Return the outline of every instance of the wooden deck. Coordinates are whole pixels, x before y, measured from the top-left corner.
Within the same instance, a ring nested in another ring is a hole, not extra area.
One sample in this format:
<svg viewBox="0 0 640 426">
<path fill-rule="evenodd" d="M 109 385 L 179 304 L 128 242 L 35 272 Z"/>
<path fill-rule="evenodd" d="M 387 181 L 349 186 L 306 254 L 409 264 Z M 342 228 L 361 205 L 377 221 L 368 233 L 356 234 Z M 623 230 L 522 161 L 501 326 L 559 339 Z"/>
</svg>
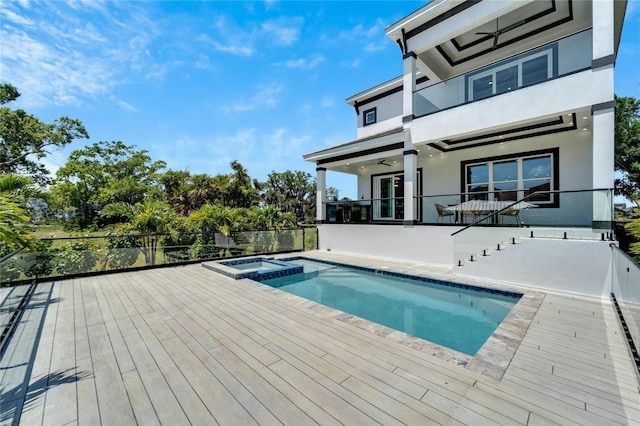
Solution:
<svg viewBox="0 0 640 426">
<path fill-rule="evenodd" d="M 1 424 L 19 423 L 28 425 L 107 424 L 227 425 L 390 424 L 640 424 L 640 392 L 634 368 L 614 310 L 609 302 L 547 293 L 502 379 L 494 379 L 329 316 L 318 305 L 294 303 L 291 296 L 247 280 L 236 281 L 196 265 L 82 278 L 39 285 L 0 363 L 2 389 L 0 417 Z M 399 262 L 387 262 L 389 269 L 426 273 L 429 267 Z M 382 260 L 358 258 L 358 263 L 380 266 Z M 446 269 L 436 272 L 446 277 Z"/>
</svg>

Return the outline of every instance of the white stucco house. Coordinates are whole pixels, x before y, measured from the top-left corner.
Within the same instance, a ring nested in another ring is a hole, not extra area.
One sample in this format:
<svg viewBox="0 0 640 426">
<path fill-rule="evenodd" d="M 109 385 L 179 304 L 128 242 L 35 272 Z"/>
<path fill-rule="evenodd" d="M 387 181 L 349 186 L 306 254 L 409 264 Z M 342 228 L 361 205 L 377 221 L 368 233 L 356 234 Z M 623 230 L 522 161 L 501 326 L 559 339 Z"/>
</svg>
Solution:
<svg viewBox="0 0 640 426">
<path fill-rule="evenodd" d="M 614 164 L 614 69 L 626 6 L 626 0 L 434 0 L 385 29 L 390 41 L 398 46 L 404 70 L 402 75 L 345 99 L 354 109 L 357 121 L 357 139 L 304 155 L 304 159 L 317 164 L 317 219 L 320 249 L 452 265 L 461 273 L 497 278 L 520 275 L 537 276 L 553 267 L 563 282 L 563 268 L 578 273 L 571 281 L 597 276 L 592 288 L 578 292 L 607 295 L 606 276 L 612 235 Z M 326 173 L 357 174 L 358 200 L 339 202 L 326 199 Z M 522 241 L 516 249 L 498 254 L 498 244 L 515 241 Z M 515 278 L 522 284 L 539 285 L 541 278 Z M 493 252 L 490 261 L 476 261 L 479 254 Z M 485 207 L 468 209 L 469 201 L 482 201 Z M 498 266 L 500 255 L 507 266 Z"/>
</svg>

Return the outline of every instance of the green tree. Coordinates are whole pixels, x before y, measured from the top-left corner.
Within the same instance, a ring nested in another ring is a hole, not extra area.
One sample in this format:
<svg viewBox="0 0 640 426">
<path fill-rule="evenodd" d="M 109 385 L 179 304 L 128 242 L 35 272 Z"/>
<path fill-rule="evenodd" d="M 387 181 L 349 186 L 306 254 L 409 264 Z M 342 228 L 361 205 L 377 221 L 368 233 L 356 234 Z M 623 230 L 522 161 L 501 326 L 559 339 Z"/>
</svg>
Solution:
<svg viewBox="0 0 640 426">
<path fill-rule="evenodd" d="M 97 249 L 90 239 L 81 239 L 79 240 L 74 240 L 65 246 L 58 250 L 56 266 L 57 272 L 62 275 L 68 275 L 91 272 L 96 270 L 97 262 L 99 257 Z"/>
<path fill-rule="evenodd" d="M 267 181 L 260 184 L 262 200 L 265 205 L 274 206 L 283 213 L 291 213 L 295 216 L 297 223 L 306 222 L 314 222 L 316 215 L 316 180 L 308 173 L 300 171 L 292 171 L 288 170 L 281 173 L 273 171 L 268 175 Z M 333 187 L 328 187 L 326 191 L 328 200 L 338 200 L 338 190 Z"/>
<path fill-rule="evenodd" d="M 259 191 L 254 184 L 248 174 L 247 170 L 237 161 L 232 161 L 230 165 L 234 172 L 228 176 L 228 184 L 223 190 L 222 200 L 224 205 L 231 207 L 242 208 L 250 208 L 258 205 L 260 201 L 260 195 Z"/>
<path fill-rule="evenodd" d="M 636 240 L 636 242 L 631 243 L 629 247 L 629 253 L 633 256 L 636 263 L 640 264 L 640 218 L 635 218 L 637 219 L 633 219 L 626 224 L 625 227 L 629 234 L 633 236 Z M 635 208 L 636 212 L 640 215 L 640 208 Z"/>
<path fill-rule="evenodd" d="M 250 222 L 253 229 L 260 231 L 254 243 L 258 251 L 275 251 L 276 245 L 278 241 L 278 237 L 285 229 L 294 227 L 296 223 L 296 216 L 292 213 L 283 213 L 274 206 L 266 206 L 262 208 L 256 208 L 250 211 Z"/>
<path fill-rule="evenodd" d="M 18 173 L 31 176 L 37 184 L 48 184 L 51 180 L 48 176 L 49 172 L 43 164 L 38 162 L 48 154 L 50 150 L 63 148 L 75 140 L 90 137 L 80 121 L 63 116 L 55 120 L 50 124 L 42 122 L 37 118 L 20 109 L 15 110 L 2 106 L 0 110 L 0 173 Z M 9 84 L 1 84 L 0 89 L 0 106 L 15 100 L 21 95 L 16 88 Z"/>
<path fill-rule="evenodd" d="M 28 235 L 30 218 L 26 206 L 29 199 L 41 199 L 45 197 L 44 192 L 32 185 L 31 177 L 15 174 L 0 174 L 0 245 L 3 245 L 10 249 L 21 247 L 28 247 L 33 248 L 32 241 Z"/>
<path fill-rule="evenodd" d="M 315 181 L 309 173 L 298 171 L 293 171 L 288 170 L 281 173 L 273 171 L 267 176 L 267 181 L 262 184 L 262 200 L 268 206 L 275 206 L 279 211 L 293 214 L 298 222 L 303 222 L 308 216 L 310 211 L 315 211 L 315 194 L 316 188 Z"/>
<path fill-rule="evenodd" d="M 124 233 L 135 233 L 140 234 L 140 242 L 139 249 L 143 253 L 147 265 L 155 265 L 157 251 L 166 233 L 174 237 L 179 230 L 177 224 L 177 215 L 166 201 L 154 199 L 147 199 L 142 202 L 134 205 L 119 202 L 105 206 L 102 215 L 109 217 L 114 217 L 119 219 L 126 218 L 126 224 L 125 222 L 119 230 Z"/>
<path fill-rule="evenodd" d="M 146 198 L 159 198 L 161 195 L 159 171 L 167 165 L 162 161 L 153 161 L 146 150 L 135 150 L 135 145 L 126 145 L 119 141 L 96 143 L 83 149 L 73 151 L 65 165 L 57 171 L 56 184 L 52 190 L 58 201 L 57 210 L 73 209 L 75 214 L 73 220 L 81 230 L 96 224 L 105 205 L 123 203 L 133 205 L 143 202 Z"/>
<path fill-rule="evenodd" d="M 615 169 L 620 173 L 620 177 L 615 179 L 615 187 L 616 193 L 624 196 L 629 199 L 640 199 L 640 100 L 630 97 L 616 97 L 615 118 Z"/>
</svg>

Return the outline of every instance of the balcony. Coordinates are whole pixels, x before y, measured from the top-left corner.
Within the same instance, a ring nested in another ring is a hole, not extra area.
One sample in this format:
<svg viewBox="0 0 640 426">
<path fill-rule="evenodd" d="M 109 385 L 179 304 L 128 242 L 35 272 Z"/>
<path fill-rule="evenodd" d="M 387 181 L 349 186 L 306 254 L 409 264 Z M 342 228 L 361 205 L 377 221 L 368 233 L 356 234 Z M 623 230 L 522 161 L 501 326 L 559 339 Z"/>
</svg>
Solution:
<svg viewBox="0 0 640 426">
<path fill-rule="evenodd" d="M 438 83 L 415 92 L 413 101 L 414 115 L 418 117 L 477 101 L 538 84 L 590 68 L 592 56 L 592 30 L 589 29 L 522 53 L 459 76 Z"/>
</svg>

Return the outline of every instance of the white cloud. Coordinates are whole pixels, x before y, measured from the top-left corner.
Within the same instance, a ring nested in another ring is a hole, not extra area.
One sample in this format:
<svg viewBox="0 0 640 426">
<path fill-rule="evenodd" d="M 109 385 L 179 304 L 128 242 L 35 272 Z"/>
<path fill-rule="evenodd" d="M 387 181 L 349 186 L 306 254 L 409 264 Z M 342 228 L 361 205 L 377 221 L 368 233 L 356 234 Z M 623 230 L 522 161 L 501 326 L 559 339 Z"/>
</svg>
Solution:
<svg viewBox="0 0 640 426">
<path fill-rule="evenodd" d="M 239 44 L 233 42 L 229 42 L 225 44 L 214 41 L 212 44 L 215 50 L 220 52 L 229 53 L 239 56 L 244 56 L 248 57 L 253 55 L 256 51 L 250 46 Z"/>
<path fill-rule="evenodd" d="M 32 20 L 18 14 L 12 11 L 5 7 L 1 7 L 0 10 L 0 16 L 2 20 L 7 21 L 20 26 L 24 26 L 31 27 L 36 25 Z M 7 25 L 7 22 L 4 22 L 3 25 Z"/>
<path fill-rule="evenodd" d="M 112 94 L 109 98 L 109 99 L 122 109 L 133 112 L 138 112 L 139 110 L 130 104 L 125 101 L 122 100 L 113 95 Z"/>
<path fill-rule="evenodd" d="M 372 25 L 367 26 L 363 24 L 359 24 L 348 30 L 339 31 L 336 42 L 347 42 L 361 47 L 363 51 L 371 53 L 377 52 L 391 46 L 384 30 L 385 24 L 381 19 L 377 19 Z"/>
<path fill-rule="evenodd" d="M 306 59 L 302 58 L 296 59 L 292 59 L 285 62 L 284 65 L 290 68 L 307 69 L 311 69 L 315 67 L 324 61 L 324 57 L 318 56 L 311 59 Z"/>
<path fill-rule="evenodd" d="M 361 64 L 361 60 L 359 59 L 354 59 L 353 61 L 349 62 L 341 62 L 340 65 L 347 68 L 359 68 Z"/>
<path fill-rule="evenodd" d="M 298 40 L 300 33 L 300 29 L 303 23 L 303 18 L 297 17 L 292 18 L 281 18 L 277 20 L 268 20 L 262 24 L 262 31 L 265 33 L 264 36 L 269 38 L 274 37 L 277 44 L 288 45 L 294 44 Z"/>
<path fill-rule="evenodd" d="M 331 98 L 324 96 L 321 101 L 321 106 L 324 108 L 330 108 L 334 106 L 335 104 L 335 100 Z"/>
<path fill-rule="evenodd" d="M 250 111 L 262 106 L 271 107 L 276 106 L 280 100 L 279 95 L 283 87 L 282 85 L 271 84 L 273 85 L 269 85 L 259 86 L 257 92 L 248 99 L 236 103 L 229 107 L 223 107 L 223 110 L 227 112 L 243 112 Z"/>
<path fill-rule="evenodd" d="M 109 93 L 115 86 L 129 82 L 131 72 L 148 71 L 150 67 L 144 64 L 149 60 L 146 54 L 150 42 L 158 32 L 154 24 L 134 5 L 127 5 L 126 23 L 113 20 L 109 14 L 104 3 L 92 2 L 71 3 L 53 2 L 45 3 L 40 7 L 29 10 L 22 9 L 16 12 L 28 15 L 17 27 L 4 25 L 0 34 L 4 44 L 0 58 L 3 68 L 3 79 L 17 87 L 23 95 L 17 102 L 24 107 L 37 107 L 49 105 L 81 105 L 88 100 L 92 100 Z M 12 7 L 18 9 L 18 4 L 13 2 Z"/>
</svg>

